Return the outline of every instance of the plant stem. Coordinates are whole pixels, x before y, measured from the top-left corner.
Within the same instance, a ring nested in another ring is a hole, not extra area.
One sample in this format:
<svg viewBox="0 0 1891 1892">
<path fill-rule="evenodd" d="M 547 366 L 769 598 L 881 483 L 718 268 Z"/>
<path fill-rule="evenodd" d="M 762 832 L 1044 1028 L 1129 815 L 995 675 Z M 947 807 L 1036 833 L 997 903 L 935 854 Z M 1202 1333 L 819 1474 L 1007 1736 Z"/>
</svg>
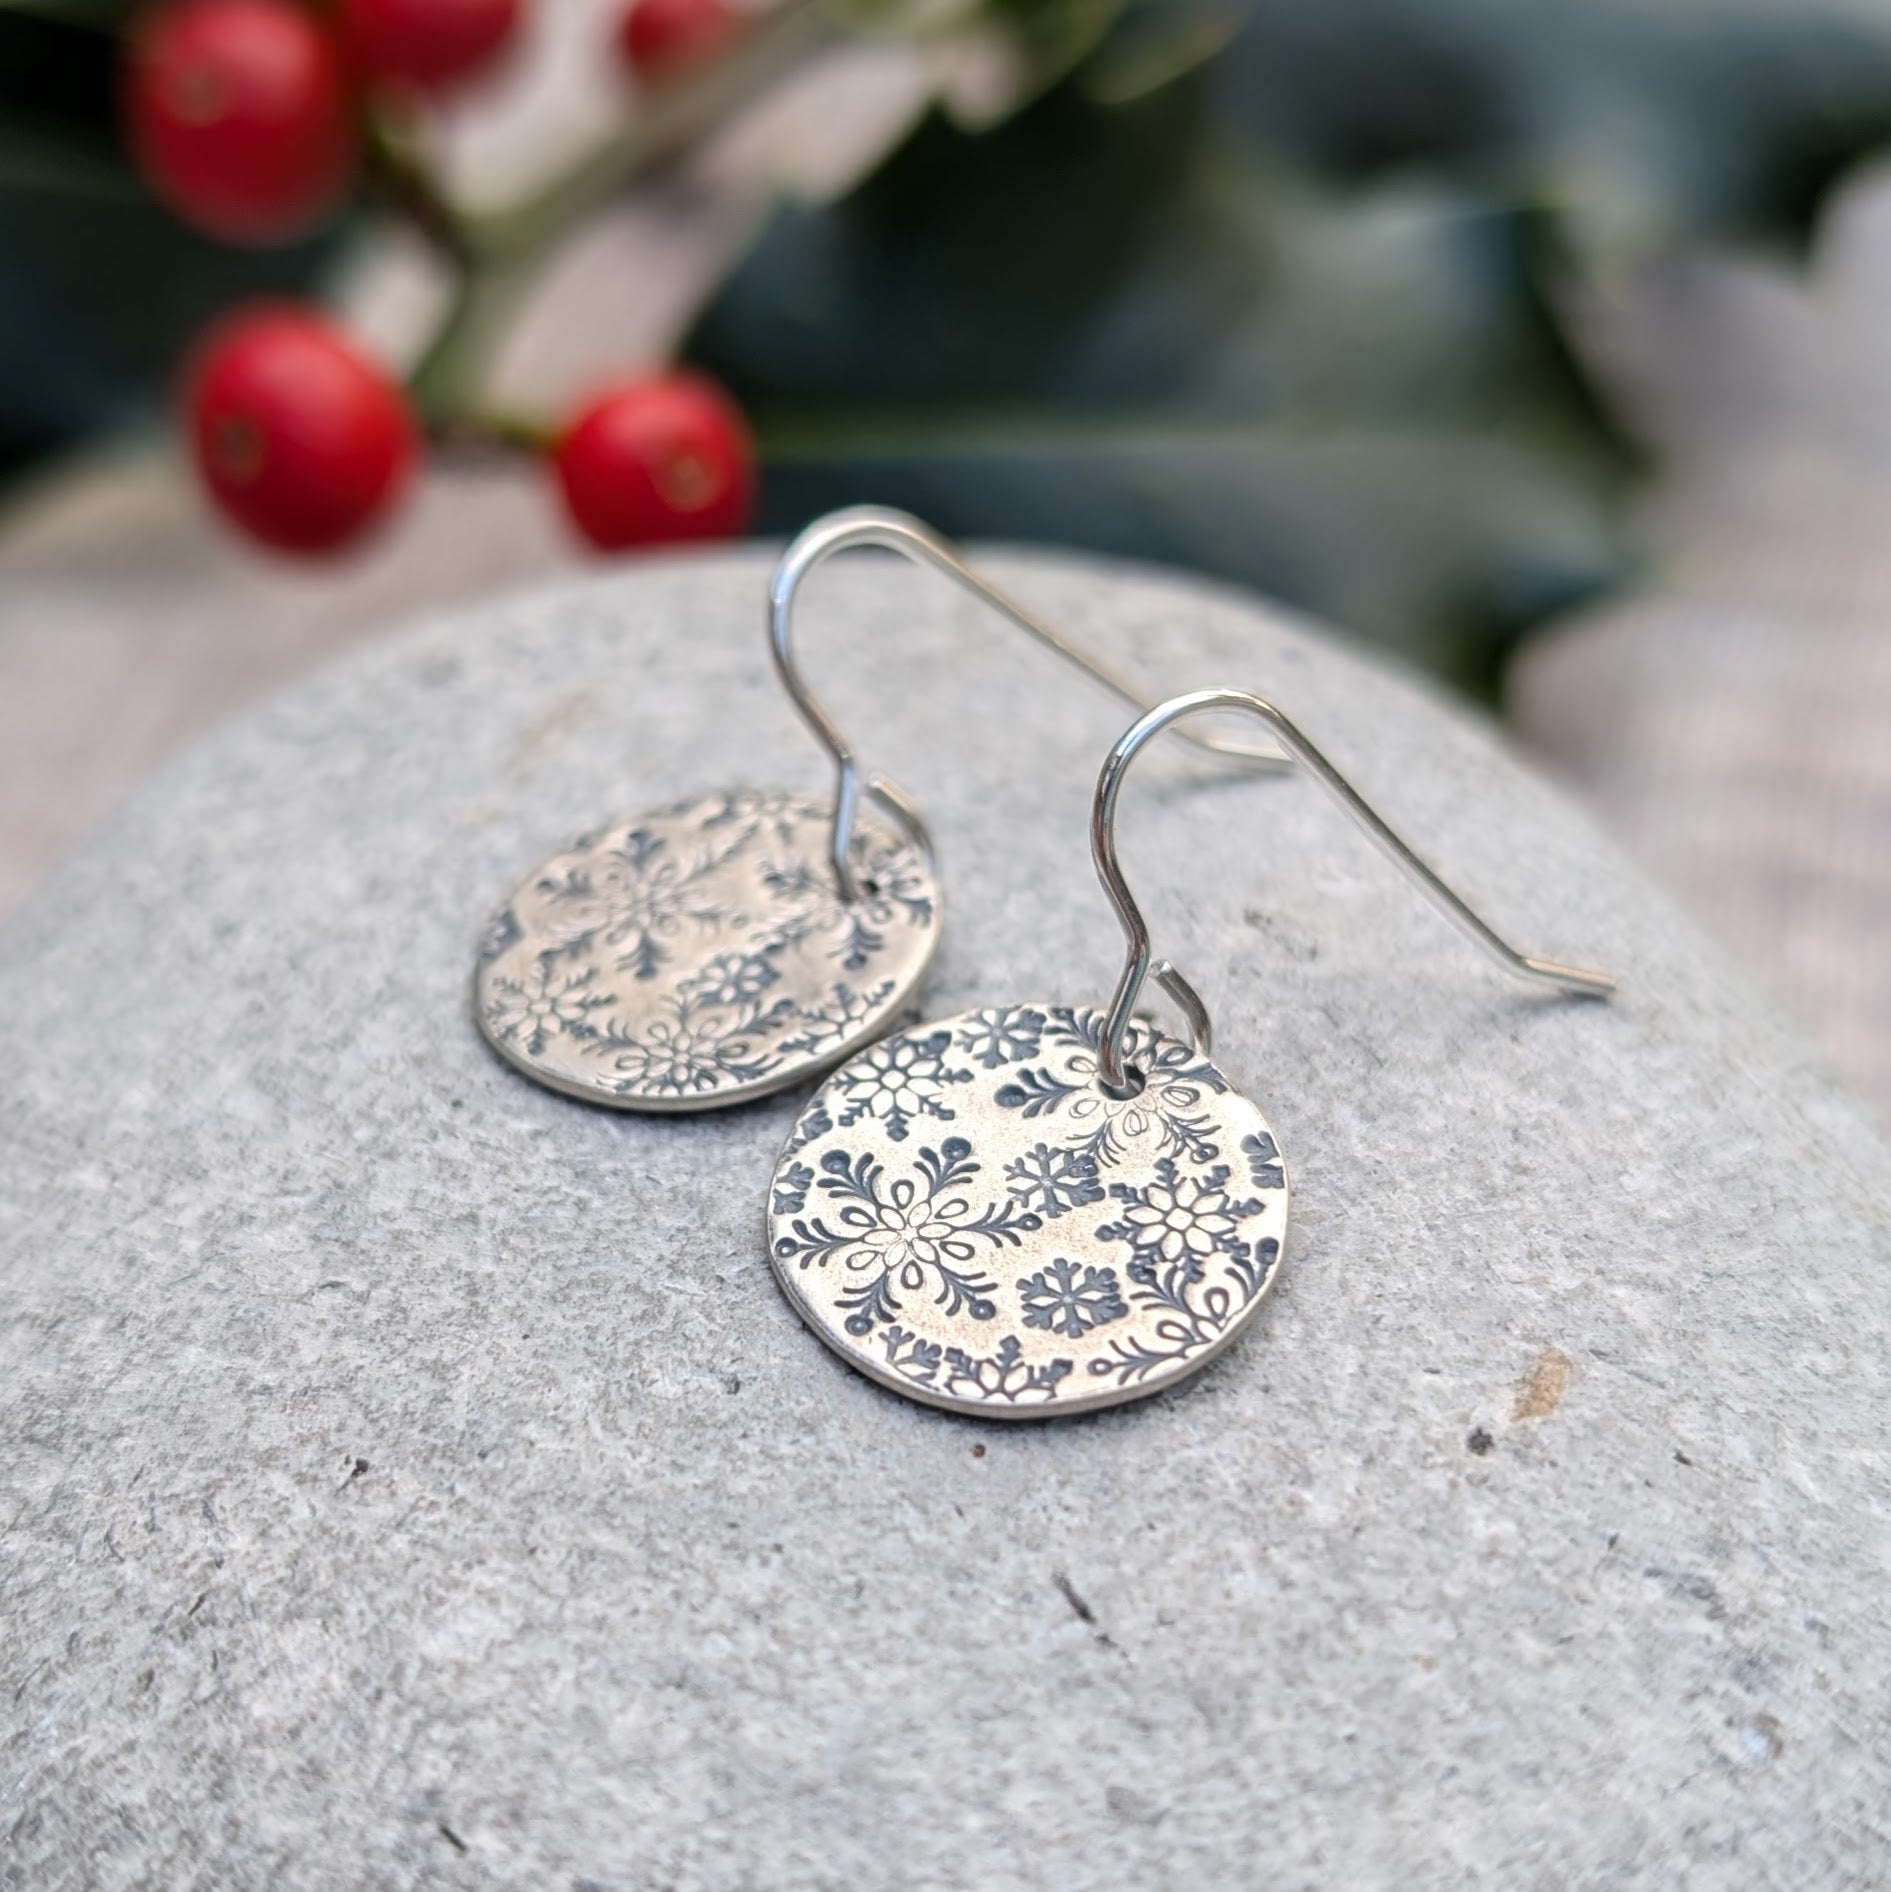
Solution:
<svg viewBox="0 0 1891 1892">
<path fill-rule="evenodd" d="M 361 131 L 368 181 L 375 193 L 390 207 L 408 218 L 446 259 L 463 271 L 471 264 L 472 252 L 465 221 L 444 195 L 420 154 L 394 130 L 383 113 L 371 108 L 361 114 Z"/>
<path fill-rule="evenodd" d="M 463 218 L 462 231 L 475 260 L 509 260 L 535 251 L 587 211 L 670 158 L 746 100 L 838 38 L 817 0 L 785 0 L 753 22 L 733 51 L 700 70 L 686 73 L 653 91 L 624 129 L 543 188 L 507 208 Z"/>
<path fill-rule="evenodd" d="M 539 457 L 554 445 L 558 432 L 551 423 L 532 416 L 499 409 L 468 408 L 436 422 L 428 429 L 431 440 L 446 450 L 482 448 L 524 452 Z"/>
<path fill-rule="evenodd" d="M 445 439 L 468 437 L 542 450 L 549 430 L 530 423 L 499 422 L 475 407 L 478 376 L 491 337 L 530 282 L 543 251 L 589 210 L 677 152 L 781 75 L 835 41 L 819 0 L 785 0 L 753 25 L 729 55 L 654 92 L 625 129 L 533 195 L 504 210 L 480 214 L 462 213 L 445 198 L 422 160 L 385 122 L 371 115 L 365 129 L 371 177 L 385 198 L 423 230 L 453 271 L 453 295 L 436 331 L 408 378 L 409 391 L 427 427 Z"/>
<path fill-rule="evenodd" d="M 475 331 L 479 328 L 472 274 L 463 268 L 456 271 L 450 302 L 427 346 L 408 375 L 408 389 L 424 421 L 433 425 L 444 421 L 459 402 L 475 353 Z"/>
</svg>

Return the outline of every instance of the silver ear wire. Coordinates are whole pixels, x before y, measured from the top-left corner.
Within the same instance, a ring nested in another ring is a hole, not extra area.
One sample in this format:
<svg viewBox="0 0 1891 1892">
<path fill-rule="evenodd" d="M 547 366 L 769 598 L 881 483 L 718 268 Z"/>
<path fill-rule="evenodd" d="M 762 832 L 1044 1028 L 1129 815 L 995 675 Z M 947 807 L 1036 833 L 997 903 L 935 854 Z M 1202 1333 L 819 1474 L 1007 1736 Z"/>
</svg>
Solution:
<svg viewBox="0 0 1891 1892">
<path fill-rule="evenodd" d="M 771 645 L 778 676 L 800 715 L 834 760 L 837 778 L 830 856 L 838 887 L 849 902 L 861 893 L 849 856 L 861 787 L 856 759 L 850 744 L 804 682 L 793 654 L 791 635 L 793 611 L 800 588 L 812 570 L 834 554 L 853 547 L 874 546 L 894 551 L 939 571 L 1140 712 L 1151 707 L 1138 689 L 978 574 L 947 541 L 911 515 L 889 508 L 857 507 L 830 513 L 804 529 L 783 553 L 771 581 L 769 611 Z M 1259 768 L 1275 771 L 1291 766 L 1289 758 L 1274 751 L 1183 732 L 1197 748 Z M 867 790 L 895 808 L 911 813 L 913 803 L 886 778 L 876 774 L 866 784 Z"/>
<path fill-rule="evenodd" d="M 1235 711 L 1266 722 L 1289 754 L 1305 766 L 1377 845 L 1418 884 L 1446 916 L 1508 973 L 1574 993 L 1607 998 L 1617 985 L 1612 975 L 1522 954 L 1508 944 L 1404 844 L 1325 757 L 1280 710 L 1256 694 L 1232 689 L 1210 689 L 1179 696 L 1148 711 L 1115 743 L 1100 772 L 1093 804 L 1091 828 L 1092 854 L 1101 883 L 1122 924 L 1128 948 L 1124 969 L 1108 1007 L 1098 1061 L 1099 1077 L 1107 1090 L 1121 1094 L 1133 1088 L 1123 1055 L 1125 1035 L 1144 982 L 1152 970 L 1186 1014 L 1198 1049 L 1207 1050 L 1209 1016 L 1197 992 L 1167 960 L 1153 964 L 1149 928 L 1120 871 L 1116 841 L 1117 801 L 1128 766 L 1147 743 L 1175 723 L 1204 711 Z"/>
</svg>

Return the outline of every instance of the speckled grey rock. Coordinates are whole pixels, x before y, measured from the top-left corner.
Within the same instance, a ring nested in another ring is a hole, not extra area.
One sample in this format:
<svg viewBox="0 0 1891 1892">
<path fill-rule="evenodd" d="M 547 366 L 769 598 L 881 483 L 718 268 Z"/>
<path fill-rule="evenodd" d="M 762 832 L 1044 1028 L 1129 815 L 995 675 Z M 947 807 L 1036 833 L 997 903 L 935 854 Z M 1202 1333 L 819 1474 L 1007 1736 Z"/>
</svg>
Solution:
<svg viewBox="0 0 1891 1892">
<path fill-rule="evenodd" d="M 294 690 L 176 763 L 42 888 L 0 945 L 0 1882 L 10 1887 L 981 1888 L 1856 1887 L 1891 1857 L 1891 1639 L 1885 1627 L 1891 1162 L 1865 1118 L 1722 962 L 1482 728 L 1358 657 L 1210 588 L 1044 559 L 998 561 L 1017 591 L 1160 683 L 1250 683 L 1279 699 L 1429 855 L 1529 948 L 1616 967 L 1628 982 L 1616 1007 L 1542 999 L 1498 979 L 1304 783 L 1241 781 L 1172 748 L 1132 785 L 1125 850 L 1160 936 L 1218 1008 L 1220 1060 L 1271 1116 L 1297 1184 L 1284 1286 L 1245 1340 L 1181 1393 L 1087 1420 L 1006 1430 L 913 1407 L 849 1372 L 796 1324 L 761 1253 L 762 1194 L 794 1100 L 686 1121 L 615 1117 L 536 1090 L 485 1050 L 466 1012 L 470 954 L 491 903 L 534 861 L 601 816 L 722 783 L 824 781 L 763 660 L 760 554 L 663 562 L 423 625 Z M 934 818 L 952 902 L 929 1007 L 1105 994 L 1119 951 L 1082 840 L 1093 773 L 1122 713 L 921 575 L 866 560 L 821 578 L 805 639 L 810 673 Z"/>
</svg>

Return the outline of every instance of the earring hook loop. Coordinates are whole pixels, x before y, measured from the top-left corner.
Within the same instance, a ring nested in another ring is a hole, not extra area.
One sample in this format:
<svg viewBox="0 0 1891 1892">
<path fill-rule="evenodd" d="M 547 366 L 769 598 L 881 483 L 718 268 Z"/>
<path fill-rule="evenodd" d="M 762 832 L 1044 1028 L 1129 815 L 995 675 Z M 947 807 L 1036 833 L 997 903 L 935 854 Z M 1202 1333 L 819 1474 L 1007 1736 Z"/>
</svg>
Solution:
<svg viewBox="0 0 1891 1892">
<path fill-rule="evenodd" d="M 1127 947 L 1125 965 L 1107 1009 L 1097 1065 L 1104 1088 L 1121 1095 L 1133 1086 L 1123 1055 L 1126 1033 L 1143 986 L 1152 970 L 1187 1016 L 1199 1050 L 1206 1051 L 1207 1010 L 1193 988 L 1168 961 L 1153 962 L 1149 927 L 1123 875 L 1117 853 L 1117 804 L 1128 766 L 1148 742 L 1178 721 L 1209 710 L 1248 714 L 1266 723 L 1283 748 L 1329 791 L 1347 813 L 1459 929 L 1509 974 L 1576 994 L 1607 998 L 1617 987 L 1612 975 L 1518 952 L 1488 925 L 1387 825 L 1315 745 L 1273 704 L 1251 692 L 1221 687 L 1182 694 L 1147 711 L 1113 746 L 1100 771 L 1092 807 L 1091 848 L 1098 876 L 1123 928 Z"/>
<path fill-rule="evenodd" d="M 842 896 L 851 902 L 862 893 L 851 863 L 851 843 L 863 786 L 855 753 L 841 730 L 807 686 L 792 647 L 792 623 L 797 596 L 810 573 L 834 554 L 850 548 L 872 546 L 893 551 L 943 574 L 1138 711 L 1152 707 L 1137 688 L 1087 650 L 1070 640 L 976 571 L 950 543 L 917 518 L 896 509 L 866 506 L 838 510 L 814 521 L 791 542 L 773 571 L 769 600 L 770 643 L 777 674 L 800 716 L 832 758 L 838 775 L 829 856 Z M 1194 747 L 1268 771 L 1291 767 L 1289 758 L 1277 752 L 1183 731 Z M 886 778 L 875 774 L 864 783 L 866 792 L 908 811 L 913 803 Z"/>
</svg>

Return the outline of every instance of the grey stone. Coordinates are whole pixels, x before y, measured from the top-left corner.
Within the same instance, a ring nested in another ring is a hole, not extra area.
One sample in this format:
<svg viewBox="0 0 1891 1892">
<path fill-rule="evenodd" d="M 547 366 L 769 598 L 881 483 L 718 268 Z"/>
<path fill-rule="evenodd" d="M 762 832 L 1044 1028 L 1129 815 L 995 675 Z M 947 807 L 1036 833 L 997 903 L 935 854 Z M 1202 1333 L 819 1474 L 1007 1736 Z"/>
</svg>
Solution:
<svg viewBox="0 0 1891 1892">
<path fill-rule="evenodd" d="M 1036 556 L 995 562 L 1019 593 L 1161 685 L 1250 684 L 1280 701 L 1417 845 L 1525 947 L 1619 970 L 1618 1005 L 1546 1000 L 1495 976 L 1303 782 L 1243 780 L 1174 747 L 1149 756 L 1127 795 L 1125 853 L 1159 937 L 1217 1008 L 1219 1060 L 1272 1118 L 1296 1184 L 1283 1287 L 1244 1341 L 1181 1392 L 1089 1419 L 1006 1430 L 913 1407 L 851 1373 L 796 1324 L 761 1253 L 762 1197 L 794 1098 L 686 1121 L 613 1116 L 534 1089 L 483 1048 L 466 1009 L 471 953 L 491 904 L 536 860 L 601 817 L 723 783 L 821 784 L 820 760 L 772 684 L 760 635 L 761 553 L 660 561 L 424 623 L 283 694 L 174 763 L 32 898 L 0 943 L 0 1595 L 0 1882 L 14 1887 L 507 1885 L 568 1888 L 1835 1887 L 1876 1879 L 1891 1839 L 1891 1652 L 1885 1629 L 1891 1160 L 1865 1115 L 1729 967 L 1479 723 L 1349 650 L 1208 586 Z M 1033 997 L 1100 1002 L 1120 948 L 1085 855 L 1086 800 L 1121 710 L 921 575 L 867 560 L 823 576 L 809 608 L 806 662 L 868 754 L 919 798 L 938 830 L 951 905 L 927 1009 Z"/>
</svg>

